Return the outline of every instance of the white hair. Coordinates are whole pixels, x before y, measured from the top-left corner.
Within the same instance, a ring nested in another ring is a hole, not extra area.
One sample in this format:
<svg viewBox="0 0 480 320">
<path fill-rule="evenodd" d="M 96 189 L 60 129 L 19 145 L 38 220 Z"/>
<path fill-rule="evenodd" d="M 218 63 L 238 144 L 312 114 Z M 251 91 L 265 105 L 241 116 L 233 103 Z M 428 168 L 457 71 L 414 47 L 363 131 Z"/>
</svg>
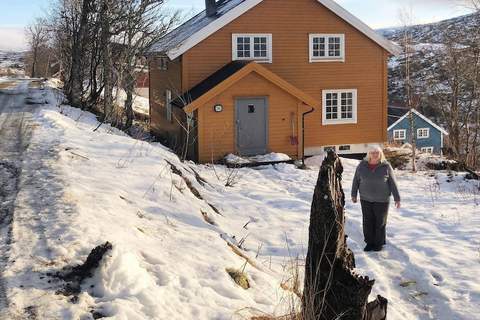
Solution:
<svg viewBox="0 0 480 320">
<path fill-rule="evenodd" d="M 368 148 L 366 158 L 365 156 L 365 160 L 370 161 L 372 152 L 377 151 L 379 152 L 380 162 L 381 163 L 386 161 L 386 160 L 382 147 L 378 145 L 370 145 Z"/>
</svg>

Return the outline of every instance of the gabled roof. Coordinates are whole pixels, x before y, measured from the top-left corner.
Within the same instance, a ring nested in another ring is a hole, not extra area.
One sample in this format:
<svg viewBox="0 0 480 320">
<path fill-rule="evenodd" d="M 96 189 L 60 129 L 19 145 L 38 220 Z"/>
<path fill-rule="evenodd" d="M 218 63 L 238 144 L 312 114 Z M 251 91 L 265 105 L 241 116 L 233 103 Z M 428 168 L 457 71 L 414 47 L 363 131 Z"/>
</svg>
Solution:
<svg viewBox="0 0 480 320">
<path fill-rule="evenodd" d="M 205 10 L 201 12 L 163 37 L 161 40 L 152 47 L 151 51 L 166 53 L 172 60 L 178 57 L 206 38 L 263 1 L 264 0 L 219 0 L 217 3 L 217 15 L 212 17 L 208 17 Z M 394 55 L 398 54 L 402 51 L 398 46 L 377 33 L 363 22 L 332 0 L 316 0 L 372 40 L 389 52 Z"/>
<path fill-rule="evenodd" d="M 448 135 L 448 132 L 444 129 L 434 123 L 429 119 L 416 110 L 415 109 L 411 109 L 415 115 L 419 116 L 422 119 L 441 132 L 445 135 Z M 387 130 L 391 130 L 393 128 L 410 114 L 410 111 L 406 113 L 399 119 L 387 128 Z"/>
<path fill-rule="evenodd" d="M 182 108 L 186 106 L 208 92 L 209 91 L 225 80 L 250 63 L 250 61 L 234 61 L 229 63 L 217 71 L 201 82 L 185 93 L 181 96 L 172 101 L 174 105 Z"/>
<path fill-rule="evenodd" d="M 221 0 L 217 2 L 217 15 L 210 17 L 206 15 L 206 10 L 199 13 L 164 36 L 149 51 L 166 53 L 172 60 L 181 55 L 195 45 L 206 38 L 211 34 L 219 29 L 245 12 L 252 7 L 262 1 L 258 0 L 252 5 L 247 6 L 241 5 L 248 0 Z M 201 34 L 207 29 L 215 29 L 203 38 Z M 242 9 L 242 13 L 238 14 L 239 9 Z M 232 9 L 236 9 L 234 13 Z"/>
<path fill-rule="evenodd" d="M 312 107 L 318 107 L 319 103 L 313 98 L 261 65 L 253 61 L 233 61 L 223 67 L 203 81 L 198 84 L 180 97 L 171 102 L 179 107 L 183 107 L 186 112 L 192 112 L 199 108 L 210 100 L 250 74 L 255 73 L 279 87 L 305 104 Z"/>
</svg>

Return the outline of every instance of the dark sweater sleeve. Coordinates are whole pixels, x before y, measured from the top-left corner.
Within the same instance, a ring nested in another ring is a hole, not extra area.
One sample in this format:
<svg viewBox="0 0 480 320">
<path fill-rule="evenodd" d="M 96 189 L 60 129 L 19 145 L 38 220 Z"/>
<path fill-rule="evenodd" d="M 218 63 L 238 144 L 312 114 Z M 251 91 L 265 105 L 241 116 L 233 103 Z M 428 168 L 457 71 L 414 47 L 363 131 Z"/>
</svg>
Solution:
<svg viewBox="0 0 480 320">
<path fill-rule="evenodd" d="M 395 178 L 394 171 L 390 164 L 388 164 L 388 173 L 389 175 L 388 182 L 390 190 L 394 198 L 394 201 L 400 201 L 400 195 L 398 190 L 397 183 Z"/>
<path fill-rule="evenodd" d="M 360 183 L 359 164 L 359 166 L 357 166 L 354 177 L 352 182 L 351 195 L 352 198 L 356 198 L 357 196 Z"/>
</svg>

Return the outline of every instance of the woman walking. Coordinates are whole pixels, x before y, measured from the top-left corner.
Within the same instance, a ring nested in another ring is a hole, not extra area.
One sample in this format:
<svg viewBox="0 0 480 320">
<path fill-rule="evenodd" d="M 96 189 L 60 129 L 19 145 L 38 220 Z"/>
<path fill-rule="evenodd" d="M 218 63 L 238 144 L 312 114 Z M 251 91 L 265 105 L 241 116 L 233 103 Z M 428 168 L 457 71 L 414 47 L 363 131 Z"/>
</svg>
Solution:
<svg viewBox="0 0 480 320">
<path fill-rule="evenodd" d="M 397 208 L 400 208 L 400 198 L 393 170 L 391 166 L 386 159 L 380 147 L 374 147 L 368 150 L 367 156 L 357 167 L 353 181 L 351 192 L 352 202 L 356 203 L 358 190 L 360 192 L 360 196 L 363 219 L 363 231 L 366 244 L 364 251 L 381 251 L 386 242 L 386 227 L 390 196 L 392 194 Z"/>
</svg>

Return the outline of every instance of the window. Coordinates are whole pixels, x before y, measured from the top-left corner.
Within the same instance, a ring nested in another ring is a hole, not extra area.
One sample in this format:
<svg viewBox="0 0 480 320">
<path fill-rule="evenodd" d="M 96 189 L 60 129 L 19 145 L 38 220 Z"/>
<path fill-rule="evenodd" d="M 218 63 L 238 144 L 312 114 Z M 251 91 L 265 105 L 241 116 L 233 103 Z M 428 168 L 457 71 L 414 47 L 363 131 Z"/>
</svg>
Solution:
<svg viewBox="0 0 480 320">
<path fill-rule="evenodd" d="M 345 43 L 343 34 L 310 34 L 309 37 L 310 58 L 310 62 L 319 62 L 344 61 L 345 53 Z"/>
<path fill-rule="evenodd" d="M 326 146 L 323 148 L 325 153 L 326 152 L 327 152 L 331 150 L 334 151 L 336 151 L 336 147 L 334 146 Z"/>
<path fill-rule="evenodd" d="M 421 150 L 422 152 L 427 153 L 433 154 L 434 150 L 434 147 L 422 147 Z"/>
<path fill-rule="evenodd" d="M 323 125 L 334 124 L 340 124 L 357 123 L 357 89 L 346 89 L 344 90 L 324 90 L 322 96 L 323 111 L 322 122 Z"/>
<path fill-rule="evenodd" d="M 421 128 L 417 129 L 417 138 L 422 139 L 429 138 L 429 128 Z"/>
<path fill-rule="evenodd" d="M 396 140 L 405 140 L 406 138 L 406 129 L 400 129 L 398 130 L 393 130 L 393 139 Z"/>
<path fill-rule="evenodd" d="M 167 121 L 172 121 L 172 107 L 171 103 L 172 99 L 172 93 L 170 90 L 166 90 L 165 93 L 165 99 L 166 117 Z"/>
<path fill-rule="evenodd" d="M 237 57 L 240 58 L 250 58 L 251 56 L 251 47 L 250 38 L 248 37 L 238 37 L 237 40 Z"/>
<path fill-rule="evenodd" d="M 272 34 L 233 34 L 232 39 L 232 60 L 254 60 L 259 62 L 272 63 Z"/>
<path fill-rule="evenodd" d="M 168 70 L 168 57 L 160 57 L 158 61 L 158 68 L 161 70 Z"/>
<path fill-rule="evenodd" d="M 350 145 L 343 145 L 339 146 L 339 151 L 350 151 L 351 149 Z"/>
</svg>

